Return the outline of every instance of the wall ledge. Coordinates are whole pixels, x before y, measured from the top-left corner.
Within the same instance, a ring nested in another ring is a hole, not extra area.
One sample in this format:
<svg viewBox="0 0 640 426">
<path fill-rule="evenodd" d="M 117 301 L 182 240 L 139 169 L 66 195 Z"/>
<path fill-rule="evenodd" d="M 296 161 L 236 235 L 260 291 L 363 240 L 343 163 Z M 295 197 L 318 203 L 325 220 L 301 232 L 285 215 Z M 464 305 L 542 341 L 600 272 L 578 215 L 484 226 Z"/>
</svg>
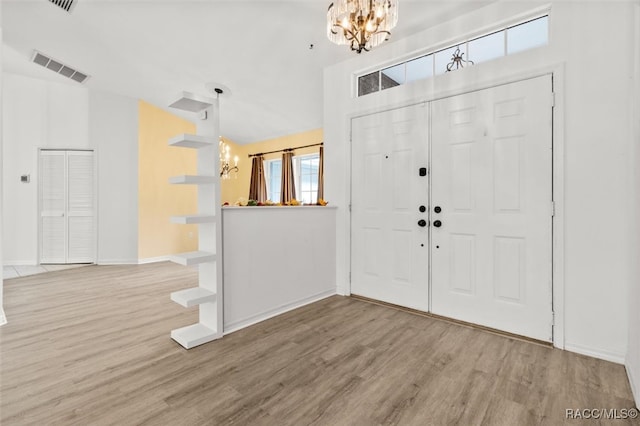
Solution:
<svg viewBox="0 0 640 426">
<path fill-rule="evenodd" d="M 223 210 L 260 210 L 264 209 L 271 210 L 277 209 L 298 210 L 310 209 L 314 210 L 331 209 L 335 210 L 339 207 L 336 206 L 323 206 L 311 205 L 289 206 L 279 206 L 273 205 L 275 206 L 222 206 Z"/>
</svg>

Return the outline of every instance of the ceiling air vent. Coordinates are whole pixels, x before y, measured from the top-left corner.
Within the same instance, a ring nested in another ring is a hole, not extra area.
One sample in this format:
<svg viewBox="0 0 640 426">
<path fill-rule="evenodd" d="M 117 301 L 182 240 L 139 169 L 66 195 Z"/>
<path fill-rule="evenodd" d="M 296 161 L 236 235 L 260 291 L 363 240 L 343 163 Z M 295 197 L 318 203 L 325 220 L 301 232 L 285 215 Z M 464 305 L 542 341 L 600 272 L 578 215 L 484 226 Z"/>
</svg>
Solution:
<svg viewBox="0 0 640 426">
<path fill-rule="evenodd" d="M 68 66 L 37 51 L 34 51 L 34 54 L 32 58 L 32 62 L 42 66 L 71 79 L 79 83 L 84 83 L 89 77 L 88 75 Z"/>
<path fill-rule="evenodd" d="M 74 3 L 74 0 L 50 0 L 48 1 L 70 13 L 72 7 Z"/>
</svg>

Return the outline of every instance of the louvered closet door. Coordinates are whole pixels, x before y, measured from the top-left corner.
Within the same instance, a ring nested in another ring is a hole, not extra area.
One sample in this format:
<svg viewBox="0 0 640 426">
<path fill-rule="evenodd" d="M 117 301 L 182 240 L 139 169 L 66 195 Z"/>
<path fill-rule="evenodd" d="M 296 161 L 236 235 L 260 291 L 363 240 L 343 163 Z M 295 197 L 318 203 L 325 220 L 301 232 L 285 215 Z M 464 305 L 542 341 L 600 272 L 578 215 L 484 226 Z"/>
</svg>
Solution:
<svg viewBox="0 0 640 426">
<path fill-rule="evenodd" d="M 67 263 L 88 263 L 93 262 L 95 257 L 94 222 L 94 164 L 93 151 L 67 151 L 67 227 L 68 231 L 67 246 Z"/>
<path fill-rule="evenodd" d="M 94 155 L 92 151 L 41 151 L 40 166 L 41 246 L 40 263 L 90 263 L 95 261 L 95 246 Z"/>
<path fill-rule="evenodd" d="M 40 218 L 41 222 L 40 226 L 41 232 L 40 263 L 66 263 L 67 244 L 66 197 L 66 151 L 40 151 L 40 207 L 41 211 Z"/>
</svg>

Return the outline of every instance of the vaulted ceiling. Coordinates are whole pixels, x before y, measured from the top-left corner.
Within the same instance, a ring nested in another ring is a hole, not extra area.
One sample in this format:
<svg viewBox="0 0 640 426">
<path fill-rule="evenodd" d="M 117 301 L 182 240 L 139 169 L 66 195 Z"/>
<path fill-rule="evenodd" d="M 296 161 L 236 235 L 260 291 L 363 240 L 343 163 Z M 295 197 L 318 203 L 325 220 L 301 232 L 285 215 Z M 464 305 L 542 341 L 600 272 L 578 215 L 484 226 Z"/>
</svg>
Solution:
<svg viewBox="0 0 640 426">
<path fill-rule="evenodd" d="M 354 56 L 347 47 L 332 45 L 325 37 L 325 18 L 329 0 L 250 1 L 242 0 L 76 0 L 70 14 L 46 0 L 2 0 L 3 70 L 79 86 L 79 84 L 30 62 L 34 48 L 91 76 L 83 85 L 90 89 L 108 91 L 144 100 L 164 108 L 183 90 L 206 95 L 205 83 L 212 82 L 220 84 L 228 93 L 221 97 L 221 134 L 239 143 L 248 143 L 322 127 L 323 68 Z M 487 4 L 491 0 L 447 1 L 425 0 L 400 0 L 400 21 L 391 38 L 396 40 Z"/>
</svg>

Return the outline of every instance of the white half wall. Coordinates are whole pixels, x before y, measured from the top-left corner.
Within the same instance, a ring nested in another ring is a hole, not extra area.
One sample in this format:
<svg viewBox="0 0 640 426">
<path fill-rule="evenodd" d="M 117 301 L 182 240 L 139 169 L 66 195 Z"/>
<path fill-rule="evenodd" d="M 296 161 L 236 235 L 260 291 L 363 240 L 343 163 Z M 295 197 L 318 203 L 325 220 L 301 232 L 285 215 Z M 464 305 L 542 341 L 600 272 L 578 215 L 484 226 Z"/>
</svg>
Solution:
<svg viewBox="0 0 640 426">
<path fill-rule="evenodd" d="M 629 323 L 627 297 L 630 283 L 638 281 L 638 273 L 630 267 L 631 228 L 635 219 L 628 202 L 633 197 L 632 172 L 629 160 L 634 141 L 631 134 L 630 83 L 633 79 L 633 38 L 632 1 L 552 2 L 522 2 L 498 1 L 476 11 L 431 28 L 411 37 L 385 44 L 367 53 L 325 69 L 324 93 L 325 182 L 328 201 L 337 206 L 336 262 L 338 293 L 348 294 L 349 254 L 350 119 L 354 116 L 451 95 L 553 71 L 557 101 L 555 115 L 554 143 L 565 151 L 554 154 L 563 173 L 555 182 L 563 182 L 563 187 L 553 190 L 563 198 L 557 199 L 559 220 L 564 224 L 563 252 L 555 254 L 564 260 L 564 270 L 555 275 L 563 289 L 564 302 L 558 311 L 564 314 L 558 321 L 564 332 L 559 347 L 622 363 L 627 353 Z M 446 47 L 460 40 L 487 32 L 537 9 L 541 10 L 550 5 L 550 45 L 358 98 L 353 97 L 355 76 Z"/>
<path fill-rule="evenodd" d="M 99 196 L 98 207 L 98 240 L 97 263 L 102 264 L 136 264 L 138 259 L 138 100 L 104 92 L 89 91 L 89 138 L 97 148 L 98 158 L 98 192 Z"/>
<path fill-rule="evenodd" d="M 329 296 L 335 294 L 335 209 L 331 207 L 272 207 L 226 207 L 222 210 L 223 218 L 224 330 L 225 334 Z"/>
</svg>

